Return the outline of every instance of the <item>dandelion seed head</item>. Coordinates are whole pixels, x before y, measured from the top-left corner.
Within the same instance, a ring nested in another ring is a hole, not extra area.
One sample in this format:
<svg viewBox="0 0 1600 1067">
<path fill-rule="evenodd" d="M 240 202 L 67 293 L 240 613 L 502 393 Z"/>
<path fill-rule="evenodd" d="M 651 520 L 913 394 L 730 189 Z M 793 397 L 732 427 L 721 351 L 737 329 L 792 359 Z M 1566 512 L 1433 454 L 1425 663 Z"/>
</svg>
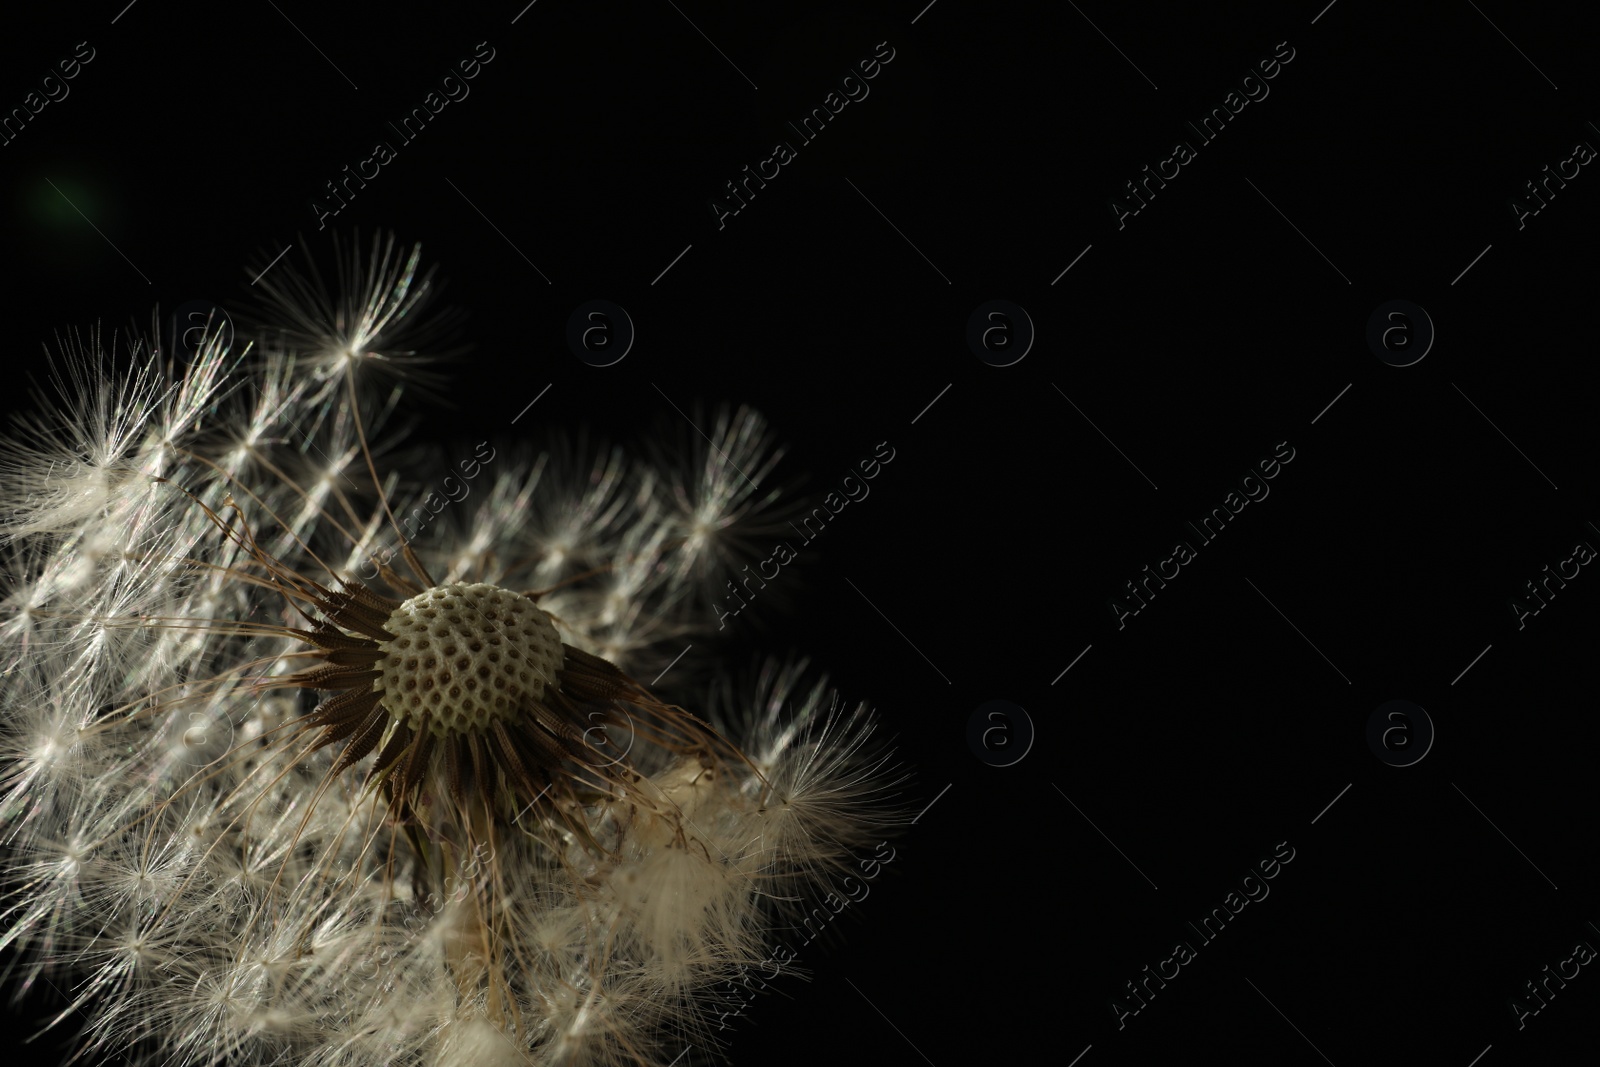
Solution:
<svg viewBox="0 0 1600 1067">
<path fill-rule="evenodd" d="M 482 732 L 494 721 L 510 719 L 527 700 L 537 700 L 554 681 L 562 663 L 562 642 L 549 616 L 524 596 L 486 583 L 452 583 L 426 590 L 400 604 L 383 628 L 395 638 L 378 644 L 380 677 L 371 683 L 392 715 L 418 729 L 432 729 L 436 734 Z"/>
<path fill-rule="evenodd" d="M 674 452 L 559 433 L 542 451 L 522 444 L 442 456 L 388 421 L 436 351 L 424 304 L 437 291 L 415 250 L 386 239 L 341 254 L 338 294 L 284 263 L 260 279 L 270 319 L 233 351 L 211 336 L 187 364 L 159 366 L 146 346 L 120 367 L 93 332 L 64 343 L 55 397 L 0 439 L 0 833 L 15 855 L 0 876 L 1 944 L 22 980 L 70 975 L 71 1004 L 50 1026 L 82 1012 L 84 1062 L 123 1056 L 136 1066 L 451 1067 L 641 1065 L 668 1063 L 686 1038 L 715 1043 L 720 987 L 765 960 L 787 922 L 895 826 L 894 776 L 864 705 L 852 710 L 795 666 L 768 669 L 757 685 L 704 702 L 696 678 L 729 679 L 711 603 L 751 548 L 770 544 L 780 492 L 770 481 L 780 452 L 764 419 L 743 407 L 692 420 L 709 434 Z"/>
</svg>

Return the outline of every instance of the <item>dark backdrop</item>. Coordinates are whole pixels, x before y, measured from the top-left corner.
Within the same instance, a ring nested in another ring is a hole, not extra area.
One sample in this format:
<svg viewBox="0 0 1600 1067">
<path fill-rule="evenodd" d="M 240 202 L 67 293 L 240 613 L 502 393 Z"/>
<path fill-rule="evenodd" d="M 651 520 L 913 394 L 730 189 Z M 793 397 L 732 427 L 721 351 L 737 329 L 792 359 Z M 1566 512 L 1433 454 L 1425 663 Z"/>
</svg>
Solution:
<svg viewBox="0 0 1600 1067">
<path fill-rule="evenodd" d="M 791 450 L 782 470 L 812 504 L 883 441 L 896 459 L 818 540 L 780 607 L 759 607 L 726 651 L 731 669 L 763 650 L 811 653 L 847 695 L 878 706 L 918 776 L 910 797 L 924 812 L 867 899 L 803 957 L 817 976 L 756 1000 L 733 1040 L 734 1063 L 1052 1061 L 1145 1064 L 1186 1052 L 1241 1063 L 1525 1063 L 1591 1041 L 1600 980 L 1584 968 L 1521 1020 L 1511 1003 L 1584 941 L 1600 948 L 1593 664 L 1598 579 L 1575 561 L 1537 614 L 1525 587 L 1599 539 L 1593 420 L 1593 248 L 1600 193 L 1576 144 L 1600 145 L 1591 39 L 1571 7 L 1363 2 L 1140 6 L 937 3 L 712 5 L 686 0 L 438 6 L 112 3 L 5 15 L 0 105 L 14 107 L 85 40 L 94 58 L 1 149 L 9 406 L 61 327 L 119 327 L 198 300 L 243 307 L 256 269 L 289 246 L 328 265 L 328 235 L 391 229 L 439 264 L 474 348 L 457 363 L 429 433 L 463 438 L 543 397 L 514 432 L 631 434 L 696 403 L 747 402 L 766 412 Z M 597 299 L 625 308 L 637 338 L 620 364 L 589 366 L 565 340 L 573 309 Z M 388 130 L 481 45 L 494 56 L 409 144 Z M 792 128 L 881 45 L 891 57 L 810 143 Z M 1276 849 L 1284 861 L 1213 942 L 1191 930 Z M 325 188 L 382 138 L 396 155 L 329 217 Z M 795 153 L 734 215 L 725 187 L 782 141 Z M 1180 939 L 1196 952 L 1140 1011 L 1124 985 L 1162 967 Z M 1238 488 L 1256 495 L 1209 544 L 1189 529 Z M 25 995 L 13 1021 L 28 1026 L 59 1002 L 46 988 Z M 1233 104 L 1209 142 L 1188 125 Z M 1128 596 L 1146 566 L 1176 577 Z M 1165 564 L 1181 538 L 1195 558 Z M 60 1059 L 56 1034 L 32 1047 Z"/>
</svg>

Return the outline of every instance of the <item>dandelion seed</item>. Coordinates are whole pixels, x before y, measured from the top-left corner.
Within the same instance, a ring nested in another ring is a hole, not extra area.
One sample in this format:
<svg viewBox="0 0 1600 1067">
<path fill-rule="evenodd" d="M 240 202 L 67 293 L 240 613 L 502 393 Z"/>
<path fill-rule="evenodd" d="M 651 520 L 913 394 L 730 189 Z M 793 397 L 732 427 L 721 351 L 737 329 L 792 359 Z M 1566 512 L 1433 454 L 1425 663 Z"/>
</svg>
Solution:
<svg viewBox="0 0 1600 1067">
<path fill-rule="evenodd" d="M 373 439 L 429 357 L 423 307 L 434 289 L 418 258 L 380 237 L 365 261 L 341 252 L 341 295 L 283 267 L 261 283 L 279 320 L 237 352 L 211 338 L 188 364 L 159 376 L 151 355 L 118 375 L 97 333 L 64 342 L 57 400 L 0 443 L 0 668 L 0 832 L 8 849 L 0 943 L 23 986 L 47 974 L 73 989 L 65 1012 L 86 1016 L 79 1056 L 125 1053 L 134 1064 L 471 1065 L 668 1063 L 688 1036 L 712 1048 L 713 987 L 765 959 L 776 929 L 910 814 L 891 803 L 897 781 L 865 708 L 846 711 L 821 683 L 803 687 L 801 665 L 769 669 L 743 698 L 685 707 L 645 684 L 690 644 L 716 648 L 706 602 L 780 502 L 765 481 L 778 459 L 765 423 L 746 409 L 716 415 L 708 448 L 677 455 L 578 444 L 471 460 L 477 488 L 424 536 L 406 532 L 393 507 L 442 482 L 420 462 L 391 466 Z M 369 367 L 397 388 L 370 389 Z"/>
<path fill-rule="evenodd" d="M 389 380 L 402 379 L 426 388 L 439 384 L 443 378 L 430 368 L 451 353 L 435 344 L 451 334 L 458 317 L 448 312 L 429 317 L 440 290 L 432 269 L 420 271 L 421 245 L 402 252 L 393 235 L 378 234 L 364 260 L 358 233 L 345 245 L 335 238 L 336 284 L 331 292 L 316 265 L 316 259 L 308 253 L 303 271 L 287 263 L 260 277 L 256 285 L 262 306 L 256 313 L 263 343 L 274 351 L 296 356 L 314 380 L 336 388 L 346 377 L 378 375 Z M 326 393 L 316 395 L 313 402 L 325 399 Z M 250 270 L 253 277 L 265 262 Z"/>
</svg>

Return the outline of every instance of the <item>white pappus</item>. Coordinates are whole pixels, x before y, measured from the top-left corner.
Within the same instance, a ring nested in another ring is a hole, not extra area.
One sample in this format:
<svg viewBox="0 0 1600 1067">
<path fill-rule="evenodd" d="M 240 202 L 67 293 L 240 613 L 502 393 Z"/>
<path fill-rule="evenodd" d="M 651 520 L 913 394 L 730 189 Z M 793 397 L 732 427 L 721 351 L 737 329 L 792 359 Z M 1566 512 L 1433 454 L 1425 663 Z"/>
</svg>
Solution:
<svg viewBox="0 0 1600 1067">
<path fill-rule="evenodd" d="M 268 291 L 264 323 L 231 349 L 214 335 L 186 362 L 137 343 L 119 352 L 96 331 L 68 336 L 55 355 L 53 389 L 0 440 L 0 791 L 5 968 L 19 989 L 48 980 L 86 1020 L 76 1056 L 90 1063 L 113 1051 L 143 1065 L 300 1064 L 308 1067 L 668 1064 L 689 1044 L 715 1051 L 713 987 L 768 957 L 775 931 L 906 819 L 894 795 L 902 780 L 865 706 L 849 708 L 796 664 L 769 664 L 755 688 L 734 696 L 716 649 L 713 594 L 780 518 L 778 492 L 758 489 L 779 457 L 765 420 L 747 408 L 716 413 L 689 449 L 632 451 L 576 438 L 539 451 L 491 440 L 469 457 L 423 447 L 401 419 L 418 382 L 436 386 L 432 278 L 389 237 L 340 251 L 339 293 L 281 264 Z M 665 677 L 655 682 L 688 644 L 697 654 Z"/>
</svg>

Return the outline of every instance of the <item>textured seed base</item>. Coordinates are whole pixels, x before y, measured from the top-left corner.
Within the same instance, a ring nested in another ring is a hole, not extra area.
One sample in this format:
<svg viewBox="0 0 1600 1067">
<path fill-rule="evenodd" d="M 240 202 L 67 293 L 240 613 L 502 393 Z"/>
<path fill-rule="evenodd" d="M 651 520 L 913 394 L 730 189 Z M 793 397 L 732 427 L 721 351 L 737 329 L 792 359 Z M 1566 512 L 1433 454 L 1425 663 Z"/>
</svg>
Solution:
<svg viewBox="0 0 1600 1067">
<path fill-rule="evenodd" d="M 436 734 L 481 732 L 497 720 L 511 718 L 527 698 L 537 699 L 554 680 L 563 661 L 562 642 L 549 616 L 526 597 L 490 584 L 451 583 L 430 589 L 404 602 L 390 617 L 384 628 L 396 638 L 378 646 L 385 655 L 375 666 L 383 673 L 373 685 L 391 715 L 417 729 L 425 725 Z"/>
</svg>

